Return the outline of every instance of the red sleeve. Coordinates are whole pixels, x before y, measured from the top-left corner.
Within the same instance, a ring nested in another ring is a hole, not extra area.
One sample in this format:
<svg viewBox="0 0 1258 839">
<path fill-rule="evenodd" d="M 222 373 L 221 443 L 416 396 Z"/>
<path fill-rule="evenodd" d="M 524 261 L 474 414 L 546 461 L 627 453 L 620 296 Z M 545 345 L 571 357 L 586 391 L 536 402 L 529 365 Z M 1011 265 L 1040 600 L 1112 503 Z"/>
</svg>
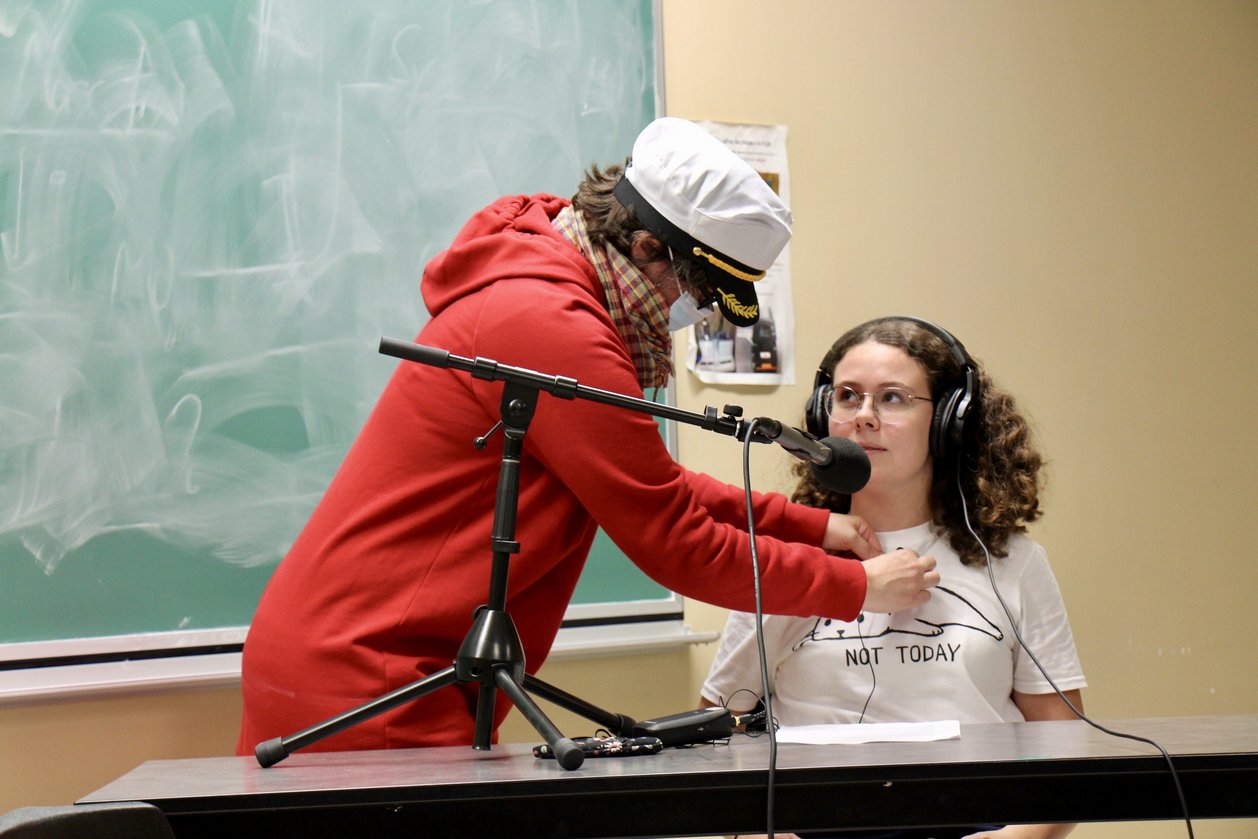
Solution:
<svg viewBox="0 0 1258 839">
<path fill-rule="evenodd" d="M 750 543 L 740 511 L 741 490 L 682 469 L 671 457 L 651 416 L 582 399 L 565 400 L 543 394 L 528 433 L 526 448 L 578 498 L 581 504 L 628 557 L 655 581 L 678 593 L 728 608 L 750 611 L 754 606 Z M 581 384 L 642 398 L 642 393 L 631 362 L 605 311 L 589 294 L 574 293 L 569 284 L 524 280 L 495 283 L 475 325 L 476 354 L 543 373 L 571 377 Z M 819 547 L 826 514 L 790 504 L 780 496 L 762 495 L 756 500 L 757 516 L 764 515 L 757 540 L 765 612 L 853 619 L 859 611 L 865 597 L 866 575 L 858 562 L 830 556 Z M 487 409 L 494 409 L 501 388 L 476 382 Z"/>
<path fill-rule="evenodd" d="M 825 510 L 791 503 L 785 496 L 777 493 L 752 492 L 752 507 L 757 534 L 817 546 L 822 544 L 830 513 Z M 747 526 L 746 503 L 743 488 L 725 483 L 705 474 L 685 470 L 686 477 L 699 502 L 716 521 L 732 524 L 745 530 Z"/>
</svg>

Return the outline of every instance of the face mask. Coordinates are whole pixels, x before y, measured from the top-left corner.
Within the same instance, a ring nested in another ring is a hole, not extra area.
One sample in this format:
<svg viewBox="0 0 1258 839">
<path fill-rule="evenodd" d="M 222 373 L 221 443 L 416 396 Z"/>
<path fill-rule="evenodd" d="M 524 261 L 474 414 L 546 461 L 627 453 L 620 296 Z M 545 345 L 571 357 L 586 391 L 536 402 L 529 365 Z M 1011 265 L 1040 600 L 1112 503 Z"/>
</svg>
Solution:
<svg viewBox="0 0 1258 839">
<path fill-rule="evenodd" d="M 683 289 L 680 295 L 670 307 L 668 329 L 670 333 L 682 330 L 706 318 L 711 312 L 711 308 L 701 309 L 692 295 L 687 291 Z M 676 262 L 670 245 L 668 251 L 671 264 Z"/>
<path fill-rule="evenodd" d="M 670 332 L 676 332 L 684 329 L 704 319 L 711 313 L 711 309 L 700 309 L 697 303 L 688 291 L 682 291 L 681 295 L 674 301 L 669 310 L 669 324 L 668 328 Z"/>
</svg>

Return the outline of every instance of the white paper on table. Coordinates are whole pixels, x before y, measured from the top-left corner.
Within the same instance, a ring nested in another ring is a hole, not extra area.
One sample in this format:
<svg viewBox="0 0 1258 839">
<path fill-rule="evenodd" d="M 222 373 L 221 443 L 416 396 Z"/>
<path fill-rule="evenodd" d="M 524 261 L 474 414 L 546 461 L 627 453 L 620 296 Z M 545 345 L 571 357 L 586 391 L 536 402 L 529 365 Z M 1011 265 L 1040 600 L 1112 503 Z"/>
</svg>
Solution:
<svg viewBox="0 0 1258 839">
<path fill-rule="evenodd" d="M 820 744 L 857 744 L 875 742 L 916 742 L 955 739 L 960 738 L 959 721 L 953 720 L 926 722 L 855 724 L 826 724 L 780 727 L 777 731 L 777 741 L 787 743 Z"/>
</svg>

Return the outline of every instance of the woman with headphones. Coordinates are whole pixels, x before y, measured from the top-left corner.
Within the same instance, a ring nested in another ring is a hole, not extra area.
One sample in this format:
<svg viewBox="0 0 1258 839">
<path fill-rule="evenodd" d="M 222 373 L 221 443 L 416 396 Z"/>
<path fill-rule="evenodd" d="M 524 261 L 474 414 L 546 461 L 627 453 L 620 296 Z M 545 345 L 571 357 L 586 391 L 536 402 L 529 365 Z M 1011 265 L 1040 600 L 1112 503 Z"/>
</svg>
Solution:
<svg viewBox="0 0 1258 839">
<path fill-rule="evenodd" d="M 1075 718 L 1085 683 L 1059 589 L 1042 548 L 1025 535 L 1026 524 L 1039 518 L 1040 458 L 1032 442 L 1030 428 L 1009 394 L 996 388 L 951 334 L 936 325 L 910 317 L 887 317 L 861 324 L 841 336 L 823 359 L 806 409 L 808 430 L 816 436 L 847 437 L 869 454 L 872 477 L 855 496 L 836 495 L 818 484 L 803 463 L 792 500 L 857 516 L 874 529 L 883 550 L 903 548 L 934 557 L 942 580 L 924 606 L 889 614 L 864 611 L 855 621 L 765 616 L 763 629 L 773 711 L 779 725 L 953 720 L 982 723 Z M 721 704 L 738 713 L 755 707 L 762 689 L 753 614 L 733 612 L 728 622 L 702 693 L 703 705 Z M 869 834 L 876 837 L 1059 839 L 1073 825 L 1045 824 L 936 829 Z"/>
</svg>

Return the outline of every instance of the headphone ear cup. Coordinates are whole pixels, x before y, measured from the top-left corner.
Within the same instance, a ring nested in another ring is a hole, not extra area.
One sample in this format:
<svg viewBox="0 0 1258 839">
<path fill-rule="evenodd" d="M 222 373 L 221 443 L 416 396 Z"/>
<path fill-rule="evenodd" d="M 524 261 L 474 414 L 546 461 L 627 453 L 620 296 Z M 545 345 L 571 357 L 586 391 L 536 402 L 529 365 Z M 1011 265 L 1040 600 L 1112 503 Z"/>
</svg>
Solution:
<svg viewBox="0 0 1258 839">
<path fill-rule="evenodd" d="M 829 398 L 830 376 L 825 370 L 823 365 L 817 369 L 814 375 L 813 389 L 805 407 L 805 416 L 806 430 L 815 437 L 820 438 L 828 436 L 828 418 L 826 414 L 826 403 Z"/>
<path fill-rule="evenodd" d="M 818 439 L 828 436 L 828 418 L 826 414 L 825 404 L 829 397 L 829 385 L 822 385 L 815 388 L 806 404 L 805 408 L 807 431 Z"/>
<path fill-rule="evenodd" d="M 943 395 L 938 401 L 933 415 L 929 439 L 929 449 L 932 456 L 940 460 L 945 460 L 951 457 L 957 449 L 961 434 L 960 422 L 956 416 L 958 405 L 963 395 L 962 389 L 954 389 Z"/>
</svg>

